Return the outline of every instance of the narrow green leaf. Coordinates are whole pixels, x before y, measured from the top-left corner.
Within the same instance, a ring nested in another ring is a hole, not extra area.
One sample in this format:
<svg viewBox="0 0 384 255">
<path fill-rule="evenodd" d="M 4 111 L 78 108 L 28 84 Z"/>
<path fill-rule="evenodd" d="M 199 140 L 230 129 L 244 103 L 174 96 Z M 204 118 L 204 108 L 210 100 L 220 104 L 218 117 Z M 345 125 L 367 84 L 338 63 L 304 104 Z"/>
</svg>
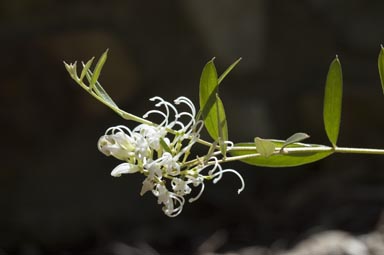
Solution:
<svg viewBox="0 0 384 255">
<path fill-rule="evenodd" d="M 222 101 L 220 98 L 218 98 L 215 105 L 209 113 L 206 119 L 205 120 L 205 125 L 208 131 L 212 138 L 218 141 L 219 137 L 224 141 L 228 140 L 228 129 L 225 111 Z M 220 116 L 220 125 L 218 122 L 218 113 Z M 218 131 L 221 130 L 222 134 L 220 135 Z M 220 127 L 217 126 L 219 125 Z"/>
<path fill-rule="evenodd" d="M 63 62 L 64 64 L 66 69 L 71 76 L 73 76 L 71 74 L 72 70 L 71 69 L 71 65 L 67 63 L 64 61 Z"/>
<path fill-rule="evenodd" d="M 107 103 L 113 107 L 118 108 L 118 107 L 116 104 L 104 89 L 98 81 L 96 81 L 92 90 L 93 91 L 94 91 L 97 96 L 101 98 Z M 88 71 L 86 75 L 86 77 L 89 82 L 91 81 L 91 77 L 93 77 L 93 76 L 92 72 L 88 69 Z"/>
<path fill-rule="evenodd" d="M 341 115 L 342 105 L 342 96 L 343 90 L 342 71 L 340 62 L 337 56 L 332 62 L 329 69 L 326 82 L 325 88 L 324 105 L 323 112 L 324 124 L 327 135 L 329 139 L 333 146 L 336 146 L 337 141 L 339 133 Z"/>
<path fill-rule="evenodd" d="M 218 84 L 220 84 L 223 80 L 232 70 L 242 59 L 243 58 L 240 58 L 237 60 L 226 69 L 222 75 L 220 75 L 220 77 L 218 79 Z"/>
<path fill-rule="evenodd" d="M 64 61 L 63 62 L 64 64 L 66 69 L 70 75 L 73 80 L 77 81 L 78 78 L 77 73 L 77 61 L 74 62 L 69 64 Z"/>
<path fill-rule="evenodd" d="M 210 136 L 216 141 L 218 141 L 220 136 L 224 140 L 228 140 L 228 130 L 227 125 L 226 116 L 223 104 L 220 98 L 216 97 L 218 85 L 217 72 L 212 59 L 205 66 L 202 72 L 200 80 L 200 89 L 199 93 L 200 105 L 200 112 L 203 118 L 205 126 Z M 221 129 L 222 135 L 219 134 L 219 129 Z M 218 121 L 220 115 L 220 125 Z"/>
<path fill-rule="evenodd" d="M 256 137 L 254 140 L 258 154 L 259 152 L 261 156 L 267 158 L 271 156 L 274 152 L 276 147 L 274 143 L 269 140 L 258 138 L 260 137 Z"/>
<path fill-rule="evenodd" d="M 214 58 L 206 64 L 203 69 L 202 72 L 200 79 L 199 92 L 199 97 L 200 109 L 198 113 L 196 118 L 199 119 L 203 114 L 203 119 L 207 114 L 210 109 L 215 103 L 215 93 L 213 92 L 217 92 L 217 89 L 218 81 L 216 68 L 214 64 Z"/>
<path fill-rule="evenodd" d="M 91 90 L 96 83 L 99 77 L 104 64 L 106 61 L 108 53 L 108 48 L 102 55 L 99 59 L 93 72 L 93 74 L 90 83 Z"/>
<path fill-rule="evenodd" d="M 254 157 L 242 160 L 241 161 L 248 164 L 257 166 L 270 167 L 291 167 L 298 166 L 318 161 L 334 153 L 330 150 L 331 151 L 309 152 L 305 153 L 285 154 L 272 154 L 269 158 L 263 157 Z M 233 150 L 228 152 L 233 156 L 237 156 L 248 155 L 258 153 L 258 151 L 254 150 Z M 320 145 L 296 143 L 286 146 L 290 148 L 301 147 L 318 147 Z M 256 145 L 253 143 L 239 143 L 234 145 L 236 146 L 254 147 Z M 282 146 L 285 141 L 271 140 L 277 148 Z"/>
<path fill-rule="evenodd" d="M 216 104 L 217 118 L 217 122 L 219 138 L 218 139 L 221 153 L 225 156 L 227 151 L 227 147 L 224 141 L 225 141 L 224 136 L 224 130 L 226 126 L 226 124 L 227 123 L 223 122 L 220 111 L 219 103 L 217 103 L 221 100 L 219 97 L 217 93 L 216 94 Z M 226 138 L 227 140 L 229 139 L 227 138 Z M 224 120 L 225 122 L 225 119 Z"/>
<path fill-rule="evenodd" d="M 295 143 L 300 142 L 310 137 L 309 135 L 305 133 L 299 133 L 301 132 L 297 133 L 296 133 L 289 137 L 282 146 L 282 149 L 291 144 Z"/>
<path fill-rule="evenodd" d="M 80 80 L 81 81 L 82 81 L 87 73 L 93 62 L 94 58 L 93 56 L 84 66 L 84 63 L 82 63 L 83 67 L 83 69 L 81 73 Z"/>
<path fill-rule="evenodd" d="M 384 94 L 384 49 L 382 44 L 381 47 L 381 48 L 378 59 L 378 66 L 380 78 L 381 83 L 383 92 Z"/>
</svg>

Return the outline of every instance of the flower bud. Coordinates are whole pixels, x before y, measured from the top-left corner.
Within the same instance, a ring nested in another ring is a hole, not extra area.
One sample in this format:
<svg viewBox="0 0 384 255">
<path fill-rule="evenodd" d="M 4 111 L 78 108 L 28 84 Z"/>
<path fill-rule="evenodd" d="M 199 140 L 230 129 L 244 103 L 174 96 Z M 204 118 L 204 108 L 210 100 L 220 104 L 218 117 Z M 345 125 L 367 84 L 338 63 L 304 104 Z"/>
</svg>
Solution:
<svg viewBox="0 0 384 255">
<path fill-rule="evenodd" d="M 122 173 L 123 174 L 129 174 L 138 172 L 141 169 L 136 165 L 128 163 L 122 163 L 113 169 L 111 173 L 111 176 L 116 177 L 120 177 Z"/>
</svg>

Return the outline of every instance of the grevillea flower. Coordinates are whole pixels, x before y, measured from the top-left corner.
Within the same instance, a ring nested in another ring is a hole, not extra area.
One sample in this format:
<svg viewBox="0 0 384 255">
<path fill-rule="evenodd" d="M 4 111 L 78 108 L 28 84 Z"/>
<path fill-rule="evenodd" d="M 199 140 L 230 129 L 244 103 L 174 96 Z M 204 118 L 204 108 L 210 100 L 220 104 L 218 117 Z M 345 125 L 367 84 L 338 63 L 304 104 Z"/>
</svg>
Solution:
<svg viewBox="0 0 384 255">
<path fill-rule="evenodd" d="M 124 174 L 142 173 L 145 177 L 140 195 L 143 195 L 149 191 L 156 197 L 165 214 L 170 217 L 174 217 L 180 214 L 185 203 L 185 196 L 193 194 L 193 188 L 201 186 L 196 195 L 190 198 L 189 203 L 197 200 L 203 193 L 205 187 L 204 180 L 213 180 L 213 184 L 221 179 L 224 173 L 231 172 L 238 176 L 241 181 L 241 188 L 237 191 L 240 193 L 244 188 L 244 181 L 240 174 L 232 169 L 222 169 L 216 154 L 212 154 L 207 160 L 200 157 L 188 161 L 188 157 L 194 144 L 198 142 L 203 125 L 202 121 L 196 121 L 196 111 L 192 102 L 187 97 L 180 97 L 174 100 L 174 104 L 166 101 L 159 97 L 153 97 L 150 101 L 156 101 L 155 107 L 164 110 L 155 109 L 147 112 L 143 117 L 147 118 L 153 114 L 160 115 L 163 119 L 159 125 L 140 124 L 133 129 L 121 125 L 109 128 L 103 136 L 98 140 L 98 149 L 104 154 L 125 161 L 113 169 L 111 176 L 118 177 Z M 176 108 L 182 104 L 189 110 L 181 112 Z M 230 141 L 226 141 L 228 147 L 234 146 Z"/>
</svg>

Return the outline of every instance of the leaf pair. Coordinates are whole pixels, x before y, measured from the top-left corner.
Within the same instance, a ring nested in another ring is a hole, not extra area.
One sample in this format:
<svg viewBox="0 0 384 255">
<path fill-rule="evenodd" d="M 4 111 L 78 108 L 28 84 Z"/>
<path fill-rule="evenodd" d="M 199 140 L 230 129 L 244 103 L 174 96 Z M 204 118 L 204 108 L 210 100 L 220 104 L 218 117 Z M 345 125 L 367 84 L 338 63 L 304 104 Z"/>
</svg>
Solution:
<svg viewBox="0 0 384 255">
<path fill-rule="evenodd" d="M 202 117 L 206 128 L 209 134 L 213 139 L 219 143 L 222 152 L 224 155 L 226 151 L 226 147 L 224 142 L 228 140 L 228 129 L 225 111 L 223 103 L 219 96 L 219 85 L 232 69 L 239 63 L 241 59 L 239 59 L 230 66 L 226 70 L 219 78 L 217 72 L 214 62 L 214 59 L 213 59 L 207 63 L 203 69 L 200 79 L 199 102 L 200 100 L 200 111 L 197 117 L 198 118 Z"/>
<path fill-rule="evenodd" d="M 289 145 L 294 144 L 300 142 L 305 139 L 310 138 L 308 137 L 310 136 L 305 133 L 295 133 L 295 134 L 291 136 L 280 146 L 279 151 L 276 151 L 277 148 L 276 143 L 271 140 L 268 139 L 264 139 L 257 137 L 254 140 L 257 152 L 263 157 L 267 158 L 277 152 L 279 153 L 284 152 L 284 148 L 288 147 Z"/>
<path fill-rule="evenodd" d="M 261 156 L 259 151 L 255 149 L 255 143 L 239 143 L 234 146 L 241 149 L 230 151 L 232 156 L 245 156 L 249 155 L 251 157 L 241 160 L 241 161 L 248 164 L 257 166 L 270 167 L 289 167 L 298 166 L 314 162 L 322 159 L 334 153 L 330 150 L 316 151 L 316 148 L 325 147 L 320 145 L 295 143 L 288 145 L 287 148 L 304 148 L 308 151 L 304 152 L 290 154 L 278 153 L 270 155 L 269 157 Z M 286 141 L 276 140 L 267 140 L 276 148 L 282 148 Z M 260 155 L 256 156 L 252 157 L 252 155 Z"/>
<path fill-rule="evenodd" d="M 235 150 L 231 151 L 231 155 L 236 156 L 244 156 L 258 153 L 258 155 L 253 157 L 247 158 L 241 161 L 252 165 L 270 167 L 284 167 L 297 166 L 314 162 L 324 158 L 332 154 L 333 150 L 323 145 L 324 150 L 315 150 L 320 145 L 306 144 L 302 144 L 298 142 L 309 137 L 304 133 L 296 133 L 285 141 L 271 140 L 266 140 L 258 138 L 255 139 L 255 143 L 240 143 L 235 145 L 235 147 L 242 146 L 247 149 L 241 150 Z M 341 116 L 343 85 L 341 64 L 337 56 L 330 65 L 326 80 L 323 110 L 323 117 L 326 134 L 333 147 L 336 147 L 339 133 Z M 308 152 L 286 154 L 283 149 L 287 147 L 304 148 Z M 256 149 L 252 150 L 250 149 L 256 145 Z M 276 149 L 280 147 L 280 151 Z"/>
<path fill-rule="evenodd" d="M 317 151 L 320 147 L 324 148 L 324 146 L 318 146 L 320 145 L 298 143 L 310 136 L 304 133 L 296 133 L 284 141 L 280 140 L 262 139 L 258 137 L 255 138 L 255 143 L 238 143 L 235 147 L 240 148 L 230 152 L 232 156 L 251 156 L 248 158 L 241 160 L 246 163 L 257 166 L 272 167 L 289 167 L 302 165 L 314 162 L 324 158 L 330 155 L 333 151 L 325 149 Z M 285 154 L 285 148 L 302 148 L 306 150 L 301 152 L 299 151 L 292 154 Z M 257 155 L 253 157 L 252 155 Z"/>
</svg>

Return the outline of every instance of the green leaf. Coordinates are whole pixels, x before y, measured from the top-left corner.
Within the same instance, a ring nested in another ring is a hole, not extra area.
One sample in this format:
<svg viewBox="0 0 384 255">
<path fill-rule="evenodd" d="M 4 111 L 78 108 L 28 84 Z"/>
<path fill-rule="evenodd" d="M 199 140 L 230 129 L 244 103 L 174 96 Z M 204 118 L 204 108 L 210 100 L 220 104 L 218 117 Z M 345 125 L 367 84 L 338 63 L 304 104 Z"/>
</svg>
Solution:
<svg viewBox="0 0 384 255">
<path fill-rule="evenodd" d="M 332 154 L 334 152 L 331 150 L 327 151 L 309 152 L 286 154 L 281 153 L 279 154 L 274 154 L 267 158 L 259 156 L 260 157 L 254 157 L 241 160 L 243 162 L 251 165 L 267 167 L 291 167 L 298 166 L 314 162 L 322 159 Z M 258 151 L 254 150 L 231 150 L 230 153 L 233 156 L 237 156 L 248 155 L 258 153 Z M 321 145 L 307 144 L 298 143 L 289 145 L 286 147 L 293 148 L 303 147 L 308 148 L 315 148 Z M 253 148 L 255 147 L 254 143 L 239 143 L 234 146 L 249 147 Z M 282 146 L 285 141 L 273 140 L 269 140 L 274 143 L 277 148 Z"/>
<path fill-rule="evenodd" d="M 227 151 L 227 144 L 226 146 L 224 137 L 228 135 L 223 134 L 226 132 L 227 133 L 225 130 L 227 126 L 226 119 L 223 119 L 221 116 L 222 113 L 220 111 L 219 101 L 221 101 L 221 100 L 216 92 L 216 101 L 217 119 L 218 131 L 219 137 L 218 139 L 221 153 L 225 156 Z M 228 139 L 228 138 L 229 137 L 225 138 Z"/>
<path fill-rule="evenodd" d="M 220 75 L 220 77 L 218 79 L 218 84 L 220 84 L 223 80 L 232 70 L 242 59 L 243 58 L 240 58 L 237 60 L 226 69 L 222 75 Z"/>
<path fill-rule="evenodd" d="M 83 65 L 83 69 L 81 73 L 80 80 L 81 81 L 82 81 L 87 73 L 93 62 L 94 58 L 93 56 L 84 66 L 84 63 L 82 63 Z"/>
<path fill-rule="evenodd" d="M 77 61 L 76 61 L 73 63 L 68 64 L 64 61 L 63 60 L 66 69 L 70 75 L 73 80 L 77 81 L 78 78 L 77 73 Z"/>
<path fill-rule="evenodd" d="M 226 116 L 223 104 L 220 98 L 216 97 L 218 86 L 217 72 L 214 64 L 212 59 L 205 66 L 202 72 L 200 80 L 200 89 L 199 93 L 200 105 L 200 112 L 203 118 L 205 126 L 210 136 L 216 141 L 218 141 L 220 136 L 224 140 L 228 140 L 228 130 L 227 125 Z M 218 120 L 220 115 L 220 121 Z M 221 136 L 219 132 L 222 132 Z"/>
<path fill-rule="evenodd" d="M 262 139 L 258 137 L 257 136 L 254 140 L 258 154 L 259 152 L 261 156 L 267 158 L 271 156 L 274 152 L 276 147 L 274 143 L 272 141 L 264 139 Z"/>
<path fill-rule="evenodd" d="M 98 81 L 96 81 L 92 90 L 93 90 L 98 97 L 102 98 L 104 102 L 105 102 L 113 107 L 118 108 L 118 107 L 116 104 L 104 89 Z M 91 81 L 91 77 L 93 77 L 93 76 L 92 72 L 88 69 L 88 73 L 87 71 L 86 77 L 89 82 Z"/>
<path fill-rule="evenodd" d="M 108 48 L 102 55 L 99 59 L 93 72 L 93 74 L 90 83 L 91 90 L 96 83 L 99 77 L 104 64 L 106 61 L 108 53 Z"/>
<path fill-rule="evenodd" d="M 341 115 L 342 105 L 342 96 L 343 90 L 342 71 L 340 62 L 337 56 L 332 62 L 329 69 L 326 82 L 325 89 L 323 116 L 325 129 L 328 137 L 333 146 L 336 146 L 337 141 L 339 133 Z"/>
<path fill-rule="evenodd" d="M 228 140 L 228 129 L 225 111 L 222 101 L 220 98 L 218 98 L 213 108 L 209 113 L 206 119 L 205 120 L 205 124 L 208 131 L 212 138 L 220 142 L 219 139 L 220 138 L 224 141 Z M 220 121 L 219 119 L 218 115 L 219 117 L 220 115 Z"/>
<path fill-rule="evenodd" d="M 378 59 L 378 66 L 380 78 L 381 83 L 383 92 L 384 94 L 384 49 L 382 44 L 381 47 L 381 48 Z"/>
<path fill-rule="evenodd" d="M 291 144 L 295 143 L 300 142 L 310 137 L 309 135 L 305 133 L 299 133 L 301 132 L 297 133 L 296 133 L 289 137 L 282 146 L 282 149 Z"/>
<path fill-rule="evenodd" d="M 71 65 L 67 63 L 64 61 L 63 62 L 65 67 L 68 73 L 72 76 L 72 75 L 71 72 L 72 74 Z"/>
<path fill-rule="evenodd" d="M 213 92 L 217 92 L 218 81 L 216 68 L 214 64 L 214 59 L 213 59 L 207 63 L 204 67 L 200 78 L 199 93 L 199 97 L 200 109 L 196 118 L 199 119 L 201 115 L 207 115 L 211 107 L 215 104 L 216 95 L 217 94 Z"/>
</svg>

